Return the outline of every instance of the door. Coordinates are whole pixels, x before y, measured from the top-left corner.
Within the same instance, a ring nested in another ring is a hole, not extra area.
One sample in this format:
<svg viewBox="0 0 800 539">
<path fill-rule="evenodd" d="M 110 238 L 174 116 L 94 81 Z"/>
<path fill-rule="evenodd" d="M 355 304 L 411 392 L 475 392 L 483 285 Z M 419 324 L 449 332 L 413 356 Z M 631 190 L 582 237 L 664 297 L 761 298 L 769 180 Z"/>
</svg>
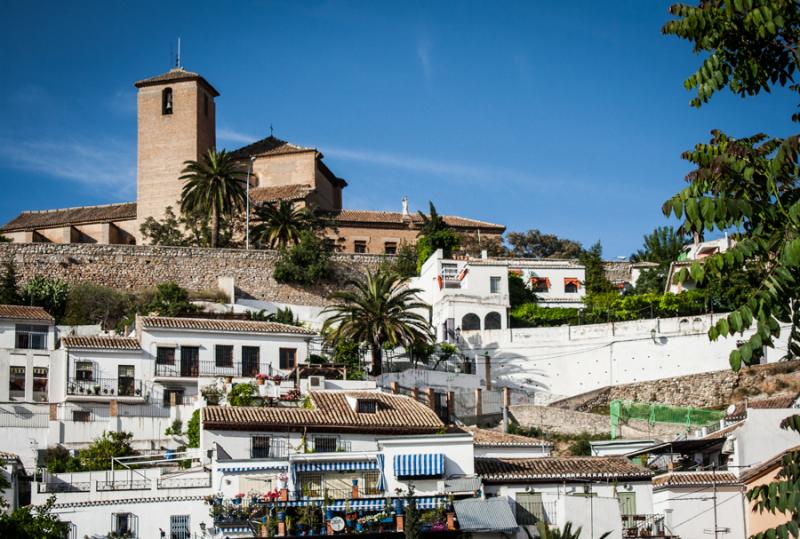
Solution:
<svg viewBox="0 0 800 539">
<path fill-rule="evenodd" d="M 545 516 L 541 493 L 525 492 L 521 492 L 516 494 L 516 519 L 519 525 L 534 525 L 540 521 L 547 522 Z"/>
<path fill-rule="evenodd" d="M 259 373 L 260 365 L 260 351 L 258 347 L 244 346 L 242 348 L 242 376 L 247 377 L 254 377 Z"/>
<path fill-rule="evenodd" d="M 133 365 L 118 365 L 118 396 L 134 396 L 135 388 L 135 380 L 134 376 L 135 370 Z"/>
<path fill-rule="evenodd" d="M 618 492 L 617 496 L 619 501 L 620 511 L 621 515 L 636 515 L 636 505 L 635 492 Z"/>
<path fill-rule="evenodd" d="M 199 373 L 199 347 L 184 347 L 180 347 L 181 377 L 197 377 Z"/>
</svg>

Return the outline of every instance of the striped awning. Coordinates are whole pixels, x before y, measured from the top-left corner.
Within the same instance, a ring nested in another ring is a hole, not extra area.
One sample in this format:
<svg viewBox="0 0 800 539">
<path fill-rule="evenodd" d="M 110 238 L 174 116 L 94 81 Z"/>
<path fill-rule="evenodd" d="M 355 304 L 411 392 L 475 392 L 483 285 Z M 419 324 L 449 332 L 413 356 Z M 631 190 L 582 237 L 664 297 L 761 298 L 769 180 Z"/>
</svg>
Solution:
<svg viewBox="0 0 800 539">
<path fill-rule="evenodd" d="M 417 509 L 426 510 L 433 509 L 438 507 L 446 502 L 446 498 L 442 496 L 434 496 L 432 497 L 424 497 L 416 498 L 416 505 Z M 404 499 L 404 507 L 408 504 Z"/>
<path fill-rule="evenodd" d="M 352 510 L 359 510 L 380 511 L 386 508 L 386 501 L 382 498 L 367 498 L 363 499 L 337 500 L 326 506 L 329 509 L 336 511 L 341 511 L 345 510 L 346 505 L 349 501 L 349 508 Z"/>
<path fill-rule="evenodd" d="M 444 474 L 445 469 L 444 458 L 444 454 L 438 453 L 433 453 L 429 454 L 394 455 L 394 472 L 396 477 L 421 477 L 440 476 Z"/>
<path fill-rule="evenodd" d="M 296 472 L 341 472 L 367 470 L 374 470 L 378 469 L 377 461 L 372 460 L 367 461 L 349 461 L 327 462 L 297 462 L 294 464 Z"/>
<path fill-rule="evenodd" d="M 264 470 L 284 470 L 288 467 L 287 463 L 281 463 L 276 462 L 272 463 L 246 464 L 225 466 L 218 468 L 218 471 L 228 473 L 246 472 Z"/>
</svg>

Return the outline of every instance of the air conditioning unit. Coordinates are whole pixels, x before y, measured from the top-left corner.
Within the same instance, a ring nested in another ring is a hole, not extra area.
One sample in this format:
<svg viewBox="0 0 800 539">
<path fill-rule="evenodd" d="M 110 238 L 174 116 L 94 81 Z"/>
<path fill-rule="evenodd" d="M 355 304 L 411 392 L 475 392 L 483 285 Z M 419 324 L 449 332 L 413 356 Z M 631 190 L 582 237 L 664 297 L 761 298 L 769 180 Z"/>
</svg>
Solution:
<svg viewBox="0 0 800 539">
<path fill-rule="evenodd" d="M 309 376 L 309 387 L 316 389 L 324 389 L 325 381 L 324 376 Z"/>
</svg>

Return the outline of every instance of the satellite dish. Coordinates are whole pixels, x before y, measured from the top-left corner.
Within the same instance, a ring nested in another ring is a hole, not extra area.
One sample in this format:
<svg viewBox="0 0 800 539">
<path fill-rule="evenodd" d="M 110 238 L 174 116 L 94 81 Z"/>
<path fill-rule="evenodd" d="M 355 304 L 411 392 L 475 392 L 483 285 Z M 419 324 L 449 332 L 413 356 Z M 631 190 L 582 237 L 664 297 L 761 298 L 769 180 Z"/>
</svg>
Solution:
<svg viewBox="0 0 800 539">
<path fill-rule="evenodd" d="M 727 415 L 730 415 L 734 413 L 736 409 L 736 405 L 734 404 L 732 404 L 728 406 L 726 410 Z"/>
<path fill-rule="evenodd" d="M 330 520 L 331 529 L 338 532 L 343 530 L 345 526 L 345 523 L 342 517 L 335 517 Z"/>
</svg>

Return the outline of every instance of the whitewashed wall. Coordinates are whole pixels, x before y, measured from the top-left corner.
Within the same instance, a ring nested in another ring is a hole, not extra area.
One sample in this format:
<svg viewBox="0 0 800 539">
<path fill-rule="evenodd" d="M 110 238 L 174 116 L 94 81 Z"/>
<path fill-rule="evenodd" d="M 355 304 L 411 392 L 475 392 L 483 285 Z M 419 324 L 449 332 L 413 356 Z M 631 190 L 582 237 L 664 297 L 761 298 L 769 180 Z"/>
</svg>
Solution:
<svg viewBox="0 0 800 539">
<path fill-rule="evenodd" d="M 696 487 L 659 489 L 654 492 L 654 511 L 665 515 L 665 524 L 674 534 L 682 539 L 702 539 L 714 536 L 707 532 L 714 529 L 714 508 L 716 504 L 717 524 L 719 528 L 726 528 L 730 531 L 718 534 L 720 539 L 740 539 L 746 537 L 743 488 L 737 487 L 718 487 L 715 501 L 711 485 L 704 489 Z"/>
</svg>

